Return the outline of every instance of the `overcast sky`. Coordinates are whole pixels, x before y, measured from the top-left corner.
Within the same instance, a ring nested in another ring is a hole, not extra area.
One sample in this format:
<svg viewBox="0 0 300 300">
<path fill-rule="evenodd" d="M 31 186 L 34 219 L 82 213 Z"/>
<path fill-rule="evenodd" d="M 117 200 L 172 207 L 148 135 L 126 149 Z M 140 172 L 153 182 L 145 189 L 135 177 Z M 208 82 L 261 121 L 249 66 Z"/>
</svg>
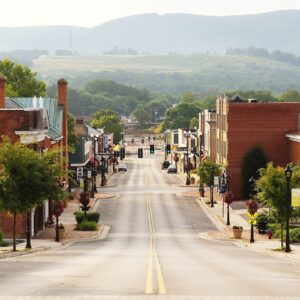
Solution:
<svg viewBox="0 0 300 300">
<path fill-rule="evenodd" d="M 229 15 L 257 13 L 277 10 L 294 9 L 300 9 L 300 0 L 3 0 L 1 3 L 1 11 L 0 26 L 17 26 L 40 25 L 74 25 L 88 27 L 92 27 L 113 19 L 136 14 L 145 13 L 188 13 L 206 15 Z"/>
</svg>

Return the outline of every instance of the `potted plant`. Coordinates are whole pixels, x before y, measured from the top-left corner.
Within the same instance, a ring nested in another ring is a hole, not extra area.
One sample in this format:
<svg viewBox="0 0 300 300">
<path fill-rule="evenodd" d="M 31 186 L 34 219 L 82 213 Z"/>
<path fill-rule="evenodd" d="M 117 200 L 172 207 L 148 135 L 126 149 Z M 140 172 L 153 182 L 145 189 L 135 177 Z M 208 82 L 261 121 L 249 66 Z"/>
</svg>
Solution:
<svg viewBox="0 0 300 300">
<path fill-rule="evenodd" d="M 61 222 L 59 225 L 59 234 L 60 238 L 64 238 L 65 236 L 65 228 Z"/>
<path fill-rule="evenodd" d="M 242 237 L 243 227 L 241 226 L 233 226 L 233 230 L 234 238 L 239 239 L 243 238 Z"/>
</svg>

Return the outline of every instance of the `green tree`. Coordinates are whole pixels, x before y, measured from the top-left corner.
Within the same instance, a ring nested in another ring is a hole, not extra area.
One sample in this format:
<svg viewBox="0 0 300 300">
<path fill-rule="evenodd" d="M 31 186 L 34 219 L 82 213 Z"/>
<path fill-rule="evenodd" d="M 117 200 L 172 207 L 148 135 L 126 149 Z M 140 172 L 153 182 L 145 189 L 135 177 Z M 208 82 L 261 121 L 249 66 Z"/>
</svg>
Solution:
<svg viewBox="0 0 300 300">
<path fill-rule="evenodd" d="M 205 184 L 210 187 L 210 194 L 211 202 L 213 199 L 213 190 L 214 180 L 214 176 L 218 176 L 221 175 L 221 170 L 222 166 L 211 160 L 204 160 L 200 165 L 197 171 L 198 175 L 200 179 L 200 185 L 202 188 L 204 183 Z"/>
<path fill-rule="evenodd" d="M 116 144 L 120 142 L 122 129 L 121 119 L 118 113 L 109 109 L 103 109 L 96 112 L 95 112 L 90 122 L 90 126 L 97 128 L 102 128 L 104 129 L 106 133 L 113 133 L 114 143 Z"/>
<path fill-rule="evenodd" d="M 194 127 L 198 128 L 199 126 L 199 119 L 197 117 L 193 117 L 190 121 L 189 124 L 189 128 L 196 128 Z"/>
<path fill-rule="evenodd" d="M 150 121 L 151 117 L 150 112 L 145 109 L 142 107 L 137 107 L 132 113 L 138 122 L 140 128 L 146 128 Z"/>
<path fill-rule="evenodd" d="M 44 82 L 37 79 L 37 73 L 33 72 L 27 67 L 23 65 L 15 63 L 7 59 L 3 59 L 5 60 L 0 61 L 0 74 L 4 75 L 7 79 L 7 96 L 14 97 L 30 97 L 34 95 L 39 96 L 45 96 L 46 85 Z"/>
<path fill-rule="evenodd" d="M 275 210 L 278 219 L 281 225 L 281 246 L 283 249 L 283 228 L 286 215 L 286 204 L 287 186 L 285 174 L 283 168 L 279 166 L 275 167 L 271 161 L 265 168 L 260 168 L 259 171 L 260 178 L 256 182 L 257 197 L 259 201 L 265 206 L 269 207 Z M 291 187 L 293 188 L 297 187 L 298 183 L 298 179 L 300 175 L 299 167 L 294 167 L 291 183 Z"/>
<path fill-rule="evenodd" d="M 265 167 L 267 162 L 267 159 L 263 151 L 259 145 L 257 145 L 246 154 L 243 160 L 242 167 L 242 193 L 244 198 L 250 197 L 249 196 L 250 188 L 249 179 L 253 176 L 256 180 L 259 176 L 258 169 Z"/>
<path fill-rule="evenodd" d="M 77 143 L 77 137 L 75 131 L 75 117 L 70 113 L 68 113 L 68 121 L 67 119 L 68 125 L 68 144 L 69 152 L 74 152 L 76 143 Z"/>
<path fill-rule="evenodd" d="M 57 200 L 61 199 L 63 195 L 63 190 L 57 185 L 58 177 L 63 173 L 61 162 L 57 161 L 57 153 L 49 151 L 44 155 L 40 155 L 35 151 L 22 144 L 18 143 L 12 144 L 7 137 L 2 137 L 2 142 L 0 146 L 0 205 L 1 209 L 13 214 L 13 250 L 16 251 L 16 218 L 17 214 L 27 214 L 27 222 L 30 222 L 30 213 L 32 208 L 43 203 L 46 199 L 53 199 Z M 30 231 L 27 234 L 27 240 L 30 245 Z M 31 228 L 29 223 L 28 228 Z"/>
<path fill-rule="evenodd" d="M 221 175 L 222 166 L 211 160 L 204 160 L 200 165 L 197 172 L 199 177 L 202 184 L 206 184 L 207 186 L 211 186 L 214 184 L 214 180 L 213 177 Z"/>
<path fill-rule="evenodd" d="M 187 128 L 189 127 L 189 122 L 193 117 L 197 118 L 200 111 L 199 106 L 195 103 L 190 103 L 182 102 L 175 107 L 167 110 L 165 115 L 164 124 L 164 130 L 168 129 Z"/>
<path fill-rule="evenodd" d="M 279 101 L 284 102 L 300 102 L 300 93 L 298 91 L 294 90 L 287 90 L 287 91 L 280 95 L 279 97 Z"/>
</svg>

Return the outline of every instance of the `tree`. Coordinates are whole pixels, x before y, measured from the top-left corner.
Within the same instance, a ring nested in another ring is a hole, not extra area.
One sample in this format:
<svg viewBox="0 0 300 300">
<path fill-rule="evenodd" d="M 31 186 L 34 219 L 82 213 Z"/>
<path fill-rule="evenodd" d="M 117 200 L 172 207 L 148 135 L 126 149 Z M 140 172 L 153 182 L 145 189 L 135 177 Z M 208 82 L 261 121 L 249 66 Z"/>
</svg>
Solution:
<svg viewBox="0 0 300 300">
<path fill-rule="evenodd" d="M 193 117 L 190 121 L 189 124 L 189 128 L 196 128 L 194 127 L 198 128 L 199 126 L 199 119 L 197 117 Z"/>
<path fill-rule="evenodd" d="M 13 250 L 16 251 L 16 218 L 17 214 L 27 214 L 27 245 L 30 244 L 30 212 L 33 207 L 43 204 L 44 200 L 51 199 L 60 200 L 64 193 L 57 183 L 59 176 L 63 174 L 61 162 L 57 162 L 57 153 L 49 151 L 44 155 L 39 155 L 37 152 L 18 142 L 13 145 L 7 137 L 2 137 L 2 142 L 0 146 L 0 205 L 1 209 L 13 214 Z"/>
<path fill-rule="evenodd" d="M 7 96 L 14 97 L 32 97 L 33 95 L 40 96 L 44 96 L 45 94 L 46 86 L 44 82 L 37 79 L 37 73 L 33 72 L 27 67 L 23 65 L 15 63 L 7 59 L 3 59 L 5 60 L 0 61 L 0 73 L 6 77 L 7 81 Z"/>
<path fill-rule="evenodd" d="M 164 123 L 164 130 L 168 129 L 187 128 L 189 127 L 189 122 L 193 117 L 197 118 L 200 111 L 200 110 L 197 104 L 193 103 L 188 103 L 184 102 L 179 104 L 176 107 L 168 109 L 165 116 Z"/>
<path fill-rule="evenodd" d="M 149 112 L 145 109 L 142 107 L 137 107 L 132 113 L 138 122 L 140 128 L 145 128 L 150 121 L 151 117 Z"/>
<path fill-rule="evenodd" d="M 275 167 L 271 161 L 265 168 L 260 168 L 259 171 L 260 178 L 256 182 L 256 187 L 258 200 L 266 206 L 273 208 L 281 225 L 281 246 L 283 249 L 283 228 L 284 222 L 286 215 L 286 204 L 287 186 L 285 174 L 283 168 L 279 166 Z M 294 167 L 293 173 L 291 181 L 291 187 L 293 188 L 297 186 L 297 182 L 300 175 L 299 167 Z"/>
<path fill-rule="evenodd" d="M 253 176 L 256 180 L 259 176 L 258 169 L 265 167 L 267 162 L 267 159 L 263 151 L 259 145 L 257 145 L 246 154 L 243 160 L 242 167 L 242 193 L 244 198 L 250 197 L 249 196 L 250 188 L 249 179 Z"/>
<path fill-rule="evenodd" d="M 67 119 L 68 125 L 68 144 L 69 152 L 73 152 L 75 148 L 75 146 L 77 142 L 77 137 L 75 131 L 75 121 L 76 123 L 74 116 L 70 113 L 68 113 L 68 121 Z"/>
<path fill-rule="evenodd" d="M 218 176 L 221 175 L 221 165 L 211 160 L 205 160 L 205 161 L 201 163 L 198 169 L 198 175 L 200 178 L 201 185 L 200 183 L 201 188 L 203 188 L 203 184 L 205 184 L 210 187 L 210 196 L 212 205 L 213 207 L 213 192 L 214 180 L 214 176 Z"/>
<path fill-rule="evenodd" d="M 221 174 L 221 170 L 222 166 L 211 160 L 204 160 L 200 165 L 198 169 L 198 175 L 202 184 L 206 184 L 207 186 L 211 186 L 215 183 L 214 182 L 213 176 L 218 176 Z"/>
<path fill-rule="evenodd" d="M 300 102 L 300 93 L 298 91 L 294 90 L 287 90 L 287 91 L 283 93 L 283 94 L 279 96 L 279 101 L 284 102 Z"/>
<path fill-rule="evenodd" d="M 121 136 L 122 128 L 121 119 L 118 113 L 109 109 L 103 109 L 94 113 L 93 117 L 91 120 L 90 124 L 92 127 L 99 128 L 104 128 L 105 132 L 112 133 L 113 133 L 114 142 L 116 145 L 120 141 L 122 137 Z"/>
</svg>

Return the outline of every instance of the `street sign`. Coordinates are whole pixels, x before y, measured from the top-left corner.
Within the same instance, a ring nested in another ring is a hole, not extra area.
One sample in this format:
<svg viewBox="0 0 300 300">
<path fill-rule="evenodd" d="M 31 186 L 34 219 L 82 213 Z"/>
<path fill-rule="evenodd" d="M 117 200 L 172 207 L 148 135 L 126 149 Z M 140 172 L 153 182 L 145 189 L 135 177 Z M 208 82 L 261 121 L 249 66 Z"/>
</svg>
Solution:
<svg viewBox="0 0 300 300">
<path fill-rule="evenodd" d="M 214 186 L 218 186 L 219 184 L 219 176 L 214 176 Z"/>
<path fill-rule="evenodd" d="M 300 207 L 300 189 L 292 189 L 292 207 Z"/>
<path fill-rule="evenodd" d="M 251 219 L 255 219 L 257 217 L 257 213 L 256 211 L 253 215 L 248 212 L 247 214 Z"/>
<path fill-rule="evenodd" d="M 249 224 L 256 225 L 257 223 L 257 221 L 253 219 L 249 219 L 248 222 Z"/>
<path fill-rule="evenodd" d="M 90 171 L 88 171 L 88 178 L 92 178 L 92 172 Z"/>
</svg>

